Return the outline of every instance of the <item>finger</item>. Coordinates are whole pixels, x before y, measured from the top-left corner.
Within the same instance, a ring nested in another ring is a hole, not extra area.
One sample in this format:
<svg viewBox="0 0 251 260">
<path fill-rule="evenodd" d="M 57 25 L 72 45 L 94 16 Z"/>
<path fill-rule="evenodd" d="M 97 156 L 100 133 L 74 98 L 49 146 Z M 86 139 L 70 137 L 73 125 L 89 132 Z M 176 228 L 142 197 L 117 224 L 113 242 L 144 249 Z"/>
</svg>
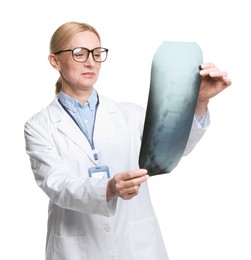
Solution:
<svg viewBox="0 0 251 260">
<path fill-rule="evenodd" d="M 140 187 L 140 184 L 139 186 L 135 186 L 131 188 L 126 190 L 121 194 L 120 195 L 121 198 L 126 200 L 130 199 L 135 196 L 138 195 Z"/>
<path fill-rule="evenodd" d="M 139 177 L 132 179 L 124 181 L 118 181 L 115 183 L 115 187 L 117 191 L 121 191 L 125 192 L 124 191 L 133 187 L 138 186 L 146 181 L 149 177 L 149 175 L 144 175 L 146 176 Z"/>
<path fill-rule="evenodd" d="M 230 86 L 232 83 L 232 82 L 229 78 L 225 77 L 223 77 L 223 80 L 226 86 Z"/>
<path fill-rule="evenodd" d="M 213 72 L 209 74 L 210 76 L 211 77 L 223 82 L 225 86 L 230 86 L 232 84 L 231 80 L 227 77 L 227 73 L 225 72 L 221 72 L 217 71 L 219 72 Z"/>
<path fill-rule="evenodd" d="M 214 67 L 210 67 L 212 68 L 207 68 L 200 70 L 200 75 L 202 76 L 206 76 L 210 75 L 210 73 L 218 72 L 219 71 L 218 68 Z"/>
<path fill-rule="evenodd" d="M 140 185 L 136 185 L 138 186 L 134 186 L 125 190 L 124 193 L 125 194 L 129 194 L 127 195 L 134 194 L 138 194 L 140 187 Z"/>
<path fill-rule="evenodd" d="M 213 63 L 204 63 L 200 65 L 199 68 L 201 70 L 205 69 L 214 68 L 215 66 L 215 64 Z"/>
<path fill-rule="evenodd" d="M 129 180 L 143 176 L 146 176 L 147 174 L 147 170 L 143 169 L 141 169 L 137 170 L 128 172 L 121 173 L 120 175 L 120 179 L 123 180 Z"/>
<path fill-rule="evenodd" d="M 149 177 L 149 175 L 145 175 L 140 177 L 139 177 L 129 180 L 128 180 L 124 182 L 124 186 L 125 188 L 129 188 L 133 187 L 138 186 L 146 181 Z"/>
<path fill-rule="evenodd" d="M 218 71 L 210 71 L 209 73 L 210 77 L 216 77 L 220 78 L 227 77 L 227 73 L 224 71 L 220 71 L 216 70 Z"/>
<path fill-rule="evenodd" d="M 134 193 L 132 194 L 126 194 L 122 196 L 120 196 L 121 198 L 125 200 L 129 200 L 136 196 L 138 194 Z"/>
</svg>

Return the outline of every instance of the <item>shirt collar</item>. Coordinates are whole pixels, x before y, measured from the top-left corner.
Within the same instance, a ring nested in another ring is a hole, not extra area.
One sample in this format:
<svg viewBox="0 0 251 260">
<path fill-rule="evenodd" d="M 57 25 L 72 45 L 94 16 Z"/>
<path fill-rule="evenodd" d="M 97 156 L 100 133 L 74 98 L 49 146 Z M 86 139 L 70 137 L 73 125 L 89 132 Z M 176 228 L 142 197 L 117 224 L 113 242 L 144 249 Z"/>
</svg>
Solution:
<svg viewBox="0 0 251 260">
<path fill-rule="evenodd" d="M 92 110 L 94 110 L 98 103 L 98 98 L 97 91 L 95 90 L 93 90 L 91 94 L 88 98 L 86 102 L 82 105 L 80 102 L 64 93 L 63 91 L 60 92 L 59 97 L 60 100 L 63 104 L 65 106 L 70 110 L 74 112 L 79 108 L 83 108 L 87 106 Z"/>
</svg>

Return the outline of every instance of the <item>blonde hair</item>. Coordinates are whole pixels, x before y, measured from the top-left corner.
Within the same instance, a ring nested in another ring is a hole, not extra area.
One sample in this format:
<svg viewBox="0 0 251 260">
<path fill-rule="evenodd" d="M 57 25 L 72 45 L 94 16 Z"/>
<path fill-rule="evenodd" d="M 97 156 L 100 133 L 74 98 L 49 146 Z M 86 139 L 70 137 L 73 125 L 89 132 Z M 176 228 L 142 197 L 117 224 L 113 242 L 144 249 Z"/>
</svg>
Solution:
<svg viewBox="0 0 251 260">
<path fill-rule="evenodd" d="M 99 35 L 96 29 L 92 26 L 86 23 L 72 22 L 68 22 L 58 27 L 58 28 L 54 33 L 51 38 L 50 43 L 50 53 L 55 53 L 61 50 L 63 50 L 65 45 L 78 33 L 84 31 L 88 31 L 92 32 L 96 34 L 99 40 L 101 40 Z M 55 85 L 56 86 L 56 90 L 55 91 L 56 95 L 59 94 L 62 88 L 62 82 L 61 75 Z"/>
</svg>

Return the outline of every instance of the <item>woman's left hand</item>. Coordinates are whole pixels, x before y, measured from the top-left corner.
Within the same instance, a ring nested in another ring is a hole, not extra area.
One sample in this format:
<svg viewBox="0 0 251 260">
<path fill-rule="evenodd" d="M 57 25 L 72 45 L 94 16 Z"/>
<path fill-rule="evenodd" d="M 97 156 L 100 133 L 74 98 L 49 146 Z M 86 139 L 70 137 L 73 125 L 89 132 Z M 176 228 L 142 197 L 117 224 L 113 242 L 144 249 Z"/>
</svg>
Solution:
<svg viewBox="0 0 251 260">
<path fill-rule="evenodd" d="M 214 64 L 210 63 L 205 63 L 200 66 L 201 67 L 200 74 L 202 78 L 198 98 L 196 109 L 195 111 L 196 115 L 201 117 L 205 114 L 207 110 L 207 106 L 211 98 L 217 95 L 232 84 L 231 80 L 227 77 L 227 73 L 224 71 L 219 70 Z"/>
</svg>

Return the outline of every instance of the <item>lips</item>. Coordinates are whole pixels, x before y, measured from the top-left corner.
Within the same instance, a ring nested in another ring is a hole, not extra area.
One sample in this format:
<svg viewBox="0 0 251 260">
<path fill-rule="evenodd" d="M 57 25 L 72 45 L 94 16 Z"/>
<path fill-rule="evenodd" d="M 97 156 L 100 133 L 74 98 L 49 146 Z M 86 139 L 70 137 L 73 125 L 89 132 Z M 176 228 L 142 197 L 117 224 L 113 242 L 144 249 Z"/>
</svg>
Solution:
<svg viewBox="0 0 251 260">
<path fill-rule="evenodd" d="M 87 77 L 91 77 L 95 75 L 95 73 L 93 72 L 87 72 L 80 74 Z"/>
</svg>

